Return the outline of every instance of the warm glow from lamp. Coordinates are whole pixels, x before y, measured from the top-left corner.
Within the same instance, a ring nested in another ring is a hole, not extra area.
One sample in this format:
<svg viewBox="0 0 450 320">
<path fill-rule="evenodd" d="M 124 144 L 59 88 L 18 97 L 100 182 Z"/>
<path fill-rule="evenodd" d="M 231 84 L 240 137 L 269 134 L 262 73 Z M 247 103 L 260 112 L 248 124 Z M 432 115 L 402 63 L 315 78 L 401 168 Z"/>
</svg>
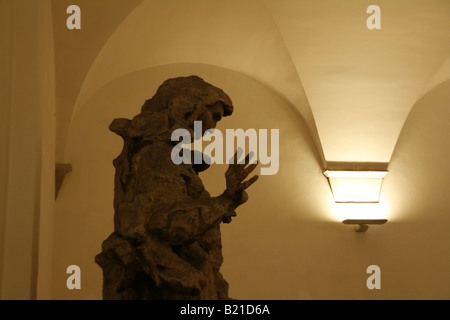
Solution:
<svg viewBox="0 0 450 320">
<path fill-rule="evenodd" d="M 333 214 L 337 220 L 342 221 L 348 219 L 385 219 L 389 217 L 388 205 L 385 203 L 332 203 L 331 206 L 331 210 Z"/>
<path fill-rule="evenodd" d="M 328 179 L 330 184 L 334 199 L 336 203 L 378 203 L 380 195 L 383 179 L 388 172 L 386 171 L 334 171 L 328 170 L 323 173 Z"/>
</svg>

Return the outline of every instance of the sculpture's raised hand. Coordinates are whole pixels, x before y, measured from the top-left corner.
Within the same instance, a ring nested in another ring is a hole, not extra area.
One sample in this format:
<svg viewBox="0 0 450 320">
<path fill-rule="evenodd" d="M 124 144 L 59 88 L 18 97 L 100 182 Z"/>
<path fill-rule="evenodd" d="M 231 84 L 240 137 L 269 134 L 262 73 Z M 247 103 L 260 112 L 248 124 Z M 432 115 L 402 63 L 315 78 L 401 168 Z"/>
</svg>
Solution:
<svg viewBox="0 0 450 320">
<path fill-rule="evenodd" d="M 231 200 L 234 207 L 235 208 L 242 204 L 248 200 L 248 196 L 245 190 L 253 184 L 259 177 L 256 175 L 244 182 L 244 181 L 248 176 L 256 167 L 258 163 L 250 164 L 249 165 L 249 161 L 252 156 L 252 153 L 249 153 L 246 157 L 243 163 L 238 163 L 238 160 L 242 151 L 239 148 L 233 157 L 234 161 L 229 161 L 231 162 L 225 174 L 226 180 L 226 189 L 223 195 Z"/>
</svg>

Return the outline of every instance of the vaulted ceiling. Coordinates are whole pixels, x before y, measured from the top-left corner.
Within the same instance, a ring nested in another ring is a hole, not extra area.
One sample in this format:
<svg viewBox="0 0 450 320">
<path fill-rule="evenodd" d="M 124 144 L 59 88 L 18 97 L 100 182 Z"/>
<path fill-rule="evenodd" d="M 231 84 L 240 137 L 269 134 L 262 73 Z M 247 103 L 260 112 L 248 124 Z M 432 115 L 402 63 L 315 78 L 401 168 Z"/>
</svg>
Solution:
<svg viewBox="0 0 450 320">
<path fill-rule="evenodd" d="M 57 97 L 57 161 L 63 161 L 65 141 L 70 122 L 91 95 L 107 83 L 128 73 L 156 66 L 178 63 L 200 63 L 218 66 L 243 73 L 261 82 L 288 100 L 304 118 L 324 162 L 389 162 L 400 132 L 410 111 L 421 96 L 450 77 L 450 0 L 379 0 L 375 2 L 362 0 L 294 0 L 276 0 L 222 1 L 200 0 L 185 1 L 133 0 L 78 0 L 82 15 L 82 30 L 69 30 L 65 27 L 66 9 L 73 1 L 59 0 L 53 2 L 56 63 Z M 369 16 L 365 9 L 372 4 L 377 4 L 381 10 L 381 30 L 369 30 L 365 24 Z"/>
</svg>

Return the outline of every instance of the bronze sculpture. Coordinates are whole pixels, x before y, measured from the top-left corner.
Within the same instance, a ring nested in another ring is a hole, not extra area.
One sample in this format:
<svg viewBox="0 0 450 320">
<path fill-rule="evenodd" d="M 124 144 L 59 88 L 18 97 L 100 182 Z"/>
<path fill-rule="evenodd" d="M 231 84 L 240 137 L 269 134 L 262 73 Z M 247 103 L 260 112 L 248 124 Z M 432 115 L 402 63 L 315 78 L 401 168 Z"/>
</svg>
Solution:
<svg viewBox="0 0 450 320">
<path fill-rule="evenodd" d="M 234 164 L 230 164 L 226 173 L 226 190 L 219 197 L 210 197 L 197 173 L 208 168 L 208 164 L 174 164 L 170 158 L 174 143 L 170 138 L 174 129 L 184 128 L 193 133 L 193 121 L 202 121 L 204 131 L 215 126 L 222 117 L 231 115 L 233 111 L 232 101 L 222 90 L 207 83 L 197 76 L 169 79 L 162 84 L 153 97 L 145 102 L 140 113 L 132 119 L 115 119 L 110 126 L 110 130 L 121 136 L 124 141 L 122 153 L 113 161 L 116 169 L 114 199 L 114 232 L 103 242 L 102 251 L 95 260 L 103 270 L 103 299 L 228 299 L 228 284 L 223 278 L 219 270 L 223 262 L 220 227 L 220 222 L 229 223 L 236 214 L 235 209 L 249 199 L 245 190 L 258 179 L 257 175 L 243 182 L 255 168 L 256 164 L 248 165 L 249 155 L 244 164 L 236 164 L 239 156 L 235 155 Z"/>
</svg>

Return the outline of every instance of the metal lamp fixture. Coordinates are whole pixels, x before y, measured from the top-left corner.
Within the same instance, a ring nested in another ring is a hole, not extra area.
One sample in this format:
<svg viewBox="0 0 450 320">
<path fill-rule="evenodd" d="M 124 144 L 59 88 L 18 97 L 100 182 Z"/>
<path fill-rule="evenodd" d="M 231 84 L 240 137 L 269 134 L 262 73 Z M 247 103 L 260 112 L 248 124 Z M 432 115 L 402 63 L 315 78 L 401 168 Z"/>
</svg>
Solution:
<svg viewBox="0 0 450 320">
<path fill-rule="evenodd" d="M 356 226 L 355 231 L 358 232 L 364 232 L 368 229 L 368 225 L 371 224 L 383 224 L 387 222 L 387 219 L 347 219 L 342 221 L 343 224 L 353 224 Z"/>
<path fill-rule="evenodd" d="M 328 179 L 333 196 L 336 203 L 378 203 L 379 201 L 383 179 L 389 171 L 360 171 L 328 170 L 323 173 Z M 387 219 L 346 219 L 342 221 L 345 224 L 355 224 L 357 232 L 365 232 L 368 228 L 368 224 L 383 224 L 387 222 Z M 363 211 L 360 215 L 364 216 Z"/>
<path fill-rule="evenodd" d="M 328 178 L 331 188 L 336 203 L 378 203 L 383 179 L 388 172 L 386 171 L 332 171 L 328 170 L 323 173 Z"/>
</svg>

